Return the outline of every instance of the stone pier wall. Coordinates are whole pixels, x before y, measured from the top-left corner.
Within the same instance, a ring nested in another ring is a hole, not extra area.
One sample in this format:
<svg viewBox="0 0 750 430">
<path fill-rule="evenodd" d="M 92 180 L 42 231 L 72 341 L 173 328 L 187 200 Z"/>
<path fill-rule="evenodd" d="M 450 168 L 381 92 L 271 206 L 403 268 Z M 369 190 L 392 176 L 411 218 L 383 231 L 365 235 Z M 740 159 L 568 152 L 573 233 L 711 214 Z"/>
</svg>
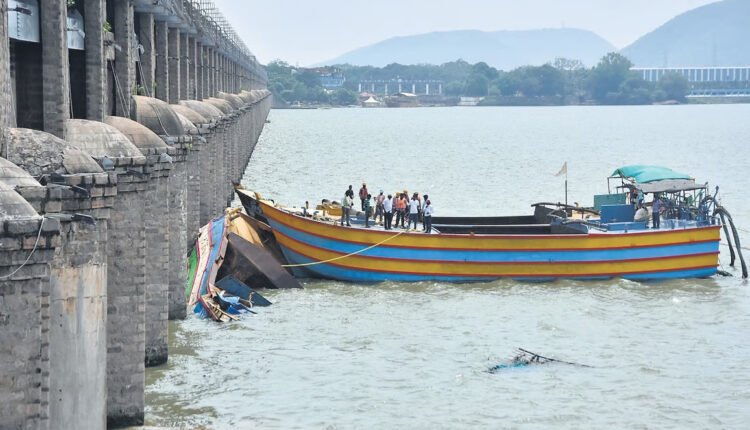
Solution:
<svg viewBox="0 0 750 430">
<path fill-rule="evenodd" d="M 54 257 L 54 247 L 59 238 L 54 230 L 43 231 L 37 245 L 37 234 L 40 229 L 41 217 L 33 214 L 33 210 L 30 206 L 24 208 L 20 216 L 0 216 L 3 226 L 0 251 L 0 413 L 3 428 L 20 428 L 47 429 L 49 420 L 49 270 L 49 264 Z M 0 182 L 0 194 L 6 207 L 11 206 L 8 199 L 16 192 Z M 33 248 L 34 253 L 25 265 L 19 269 Z"/>
<path fill-rule="evenodd" d="M 187 302 L 185 296 L 185 290 L 187 282 L 186 270 L 187 264 L 186 252 L 188 217 L 187 204 L 189 199 L 188 186 L 188 165 L 187 158 L 191 142 L 178 143 L 179 150 L 175 153 L 173 167 L 169 179 L 169 190 L 168 201 L 169 213 L 164 227 L 169 229 L 170 234 L 165 253 L 168 257 L 167 271 L 165 280 L 168 284 L 168 292 L 167 297 L 168 303 L 166 307 L 169 319 L 182 319 L 186 317 L 186 310 Z"/>
<path fill-rule="evenodd" d="M 144 221 L 146 246 L 146 262 L 145 266 L 146 286 L 146 317 L 145 362 L 146 366 L 152 366 L 165 363 L 168 357 L 167 346 L 169 301 L 169 272 L 164 269 L 170 266 L 170 243 L 172 234 L 176 234 L 164 220 L 170 217 L 172 210 L 177 209 L 166 203 L 171 202 L 170 195 L 170 181 L 174 173 L 171 163 L 160 160 L 161 154 L 168 152 L 168 147 L 161 149 L 152 149 L 153 153 L 148 156 L 148 169 L 150 173 L 149 187 L 143 199 L 147 202 Z"/>
<path fill-rule="evenodd" d="M 22 19 L 27 10 L 8 10 L 8 0 L 0 1 L 0 241 L 0 428 L 97 428 L 141 425 L 145 414 L 145 367 L 168 361 L 168 320 L 186 318 L 186 256 L 200 226 L 222 213 L 233 195 L 232 182 L 239 182 L 272 104 L 264 70 L 207 0 L 79 0 L 73 4 L 60 0 L 39 1 L 40 40 L 22 40 L 8 29 L 8 19 Z M 67 46 L 73 23 L 65 21 L 80 12 L 85 35 L 81 43 Z M 77 73 L 69 72 L 72 57 Z M 86 92 L 71 95 L 70 87 Z"/>
<path fill-rule="evenodd" d="M 147 240 L 144 219 L 148 181 L 147 177 L 142 176 L 146 160 L 142 157 L 134 160 L 114 159 L 119 164 L 116 168 L 116 196 L 109 222 L 107 335 L 107 423 L 113 426 L 143 423 L 145 402 L 143 394 L 145 387 L 145 362 L 146 278 L 145 272 Z"/>
</svg>

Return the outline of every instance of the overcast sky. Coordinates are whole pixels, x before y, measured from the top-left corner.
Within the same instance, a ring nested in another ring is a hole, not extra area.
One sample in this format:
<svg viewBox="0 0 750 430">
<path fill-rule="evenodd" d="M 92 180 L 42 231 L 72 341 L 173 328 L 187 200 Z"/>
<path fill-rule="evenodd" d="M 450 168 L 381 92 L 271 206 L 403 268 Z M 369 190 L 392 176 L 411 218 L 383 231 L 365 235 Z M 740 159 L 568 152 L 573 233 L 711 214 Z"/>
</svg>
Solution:
<svg viewBox="0 0 750 430">
<path fill-rule="evenodd" d="M 680 13 L 716 0 L 376 0 L 341 0 L 325 1 L 303 0 L 213 0 L 262 64 L 277 58 L 303 66 L 330 59 L 348 51 L 392 37 L 446 30 L 471 29 L 490 31 L 569 27 L 591 30 L 606 39 L 618 48 L 622 48 Z"/>
</svg>

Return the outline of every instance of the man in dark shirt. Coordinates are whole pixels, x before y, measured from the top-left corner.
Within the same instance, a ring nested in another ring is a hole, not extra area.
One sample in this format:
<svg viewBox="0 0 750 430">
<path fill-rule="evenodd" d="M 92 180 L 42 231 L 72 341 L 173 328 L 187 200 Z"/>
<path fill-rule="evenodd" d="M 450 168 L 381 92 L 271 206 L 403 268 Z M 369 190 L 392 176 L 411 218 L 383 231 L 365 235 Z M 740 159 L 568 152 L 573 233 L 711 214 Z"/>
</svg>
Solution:
<svg viewBox="0 0 750 430">
<path fill-rule="evenodd" d="M 365 227 L 368 228 L 370 227 L 369 222 L 369 218 L 371 210 L 370 199 L 371 199 L 371 195 L 367 194 L 364 200 L 363 201 L 363 208 L 365 219 Z"/>
<path fill-rule="evenodd" d="M 368 191 L 366 185 L 367 184 L 363 182 L 361 187 L 359 191 L 359 196 L 361 200 L 361 209 L 364 210 L 365 208 L 365 199 L 366 201 L 368 195 Z"/>
<path fill-rule="evenodd" d="M 664 207 L 662 202 L 655 193 L 654 198 L 652 205 L 652 212 L 653 228 L 656 229 L 660 228 L 660 213 L 663 207 Z"/>
</svg>

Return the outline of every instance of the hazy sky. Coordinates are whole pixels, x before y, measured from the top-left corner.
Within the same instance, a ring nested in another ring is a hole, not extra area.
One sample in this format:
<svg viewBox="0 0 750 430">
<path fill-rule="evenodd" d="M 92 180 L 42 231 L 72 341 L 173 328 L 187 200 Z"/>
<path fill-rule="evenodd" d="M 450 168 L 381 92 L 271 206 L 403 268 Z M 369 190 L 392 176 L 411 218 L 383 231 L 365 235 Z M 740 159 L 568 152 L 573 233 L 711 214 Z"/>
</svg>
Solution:
<svg viewBox="0 0 750 430">
<path fill-rule="evenodd" d="M 278 58 L 302 66 L 330 59 L 348 51 L 392 37 L 436 31 L 470 29 L 490 31 L 569 27 L 591 30 L 606 39 L 618 48 L 624 47 L 676 15 L 714 0 L 378 0 L 263 0 L 213 0 L 262 63 Z"/>
</svg>

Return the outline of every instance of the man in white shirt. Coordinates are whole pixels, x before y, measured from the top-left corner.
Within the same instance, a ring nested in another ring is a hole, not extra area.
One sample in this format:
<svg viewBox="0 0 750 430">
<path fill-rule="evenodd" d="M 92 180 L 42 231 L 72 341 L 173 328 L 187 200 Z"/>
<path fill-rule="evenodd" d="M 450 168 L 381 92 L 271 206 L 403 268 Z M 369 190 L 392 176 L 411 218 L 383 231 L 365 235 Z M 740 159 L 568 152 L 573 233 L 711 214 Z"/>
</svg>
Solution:
<svg viewBox="0 0 750 430">
<path fill-rule="evenodd" d="M 381 189 L 377 198 L 376 199 L 375 215 L 373 219 L 377 225 L 377 223 L 383 224 L 384 212 L 384 201 L 386 197 L 382 189 Z"/>
<path fill-rule="evenodd" d="M 430 200 L 425 199 L 424 216 L 424 222 L 423 222 L 425 229 L 425 233 L 430 233 L 431 231 L 432 220 L 431 220 L 434 209 L 431 204 Z"/>
<path fill-rule="evenodd" d="M 393 211 L 392 213 L 393 205 L 392 196 L 389 194 L 383 203 L 384 211 L 384 226 L 385 230 L 390 230 L 393 216 Z"/>
<path fill-rule="evenodd" d="M 346 226 L 351 226 L 350 221 L 350 211 L 353 204 L 352 199 L 348 190 L 347 191 L 343 199 L 342 204 L 342 214 L 340 222 L 342 226 L 346 223 Z"/>
<path fill-rule="evenodd" d="M 417 228 L 419 208 L 419 201 L 415 193 L 409 203 L 409 220 L 407 226 L 407 231 L 411 226 L 413 221 L 415 230 Z"/>
</svg>

